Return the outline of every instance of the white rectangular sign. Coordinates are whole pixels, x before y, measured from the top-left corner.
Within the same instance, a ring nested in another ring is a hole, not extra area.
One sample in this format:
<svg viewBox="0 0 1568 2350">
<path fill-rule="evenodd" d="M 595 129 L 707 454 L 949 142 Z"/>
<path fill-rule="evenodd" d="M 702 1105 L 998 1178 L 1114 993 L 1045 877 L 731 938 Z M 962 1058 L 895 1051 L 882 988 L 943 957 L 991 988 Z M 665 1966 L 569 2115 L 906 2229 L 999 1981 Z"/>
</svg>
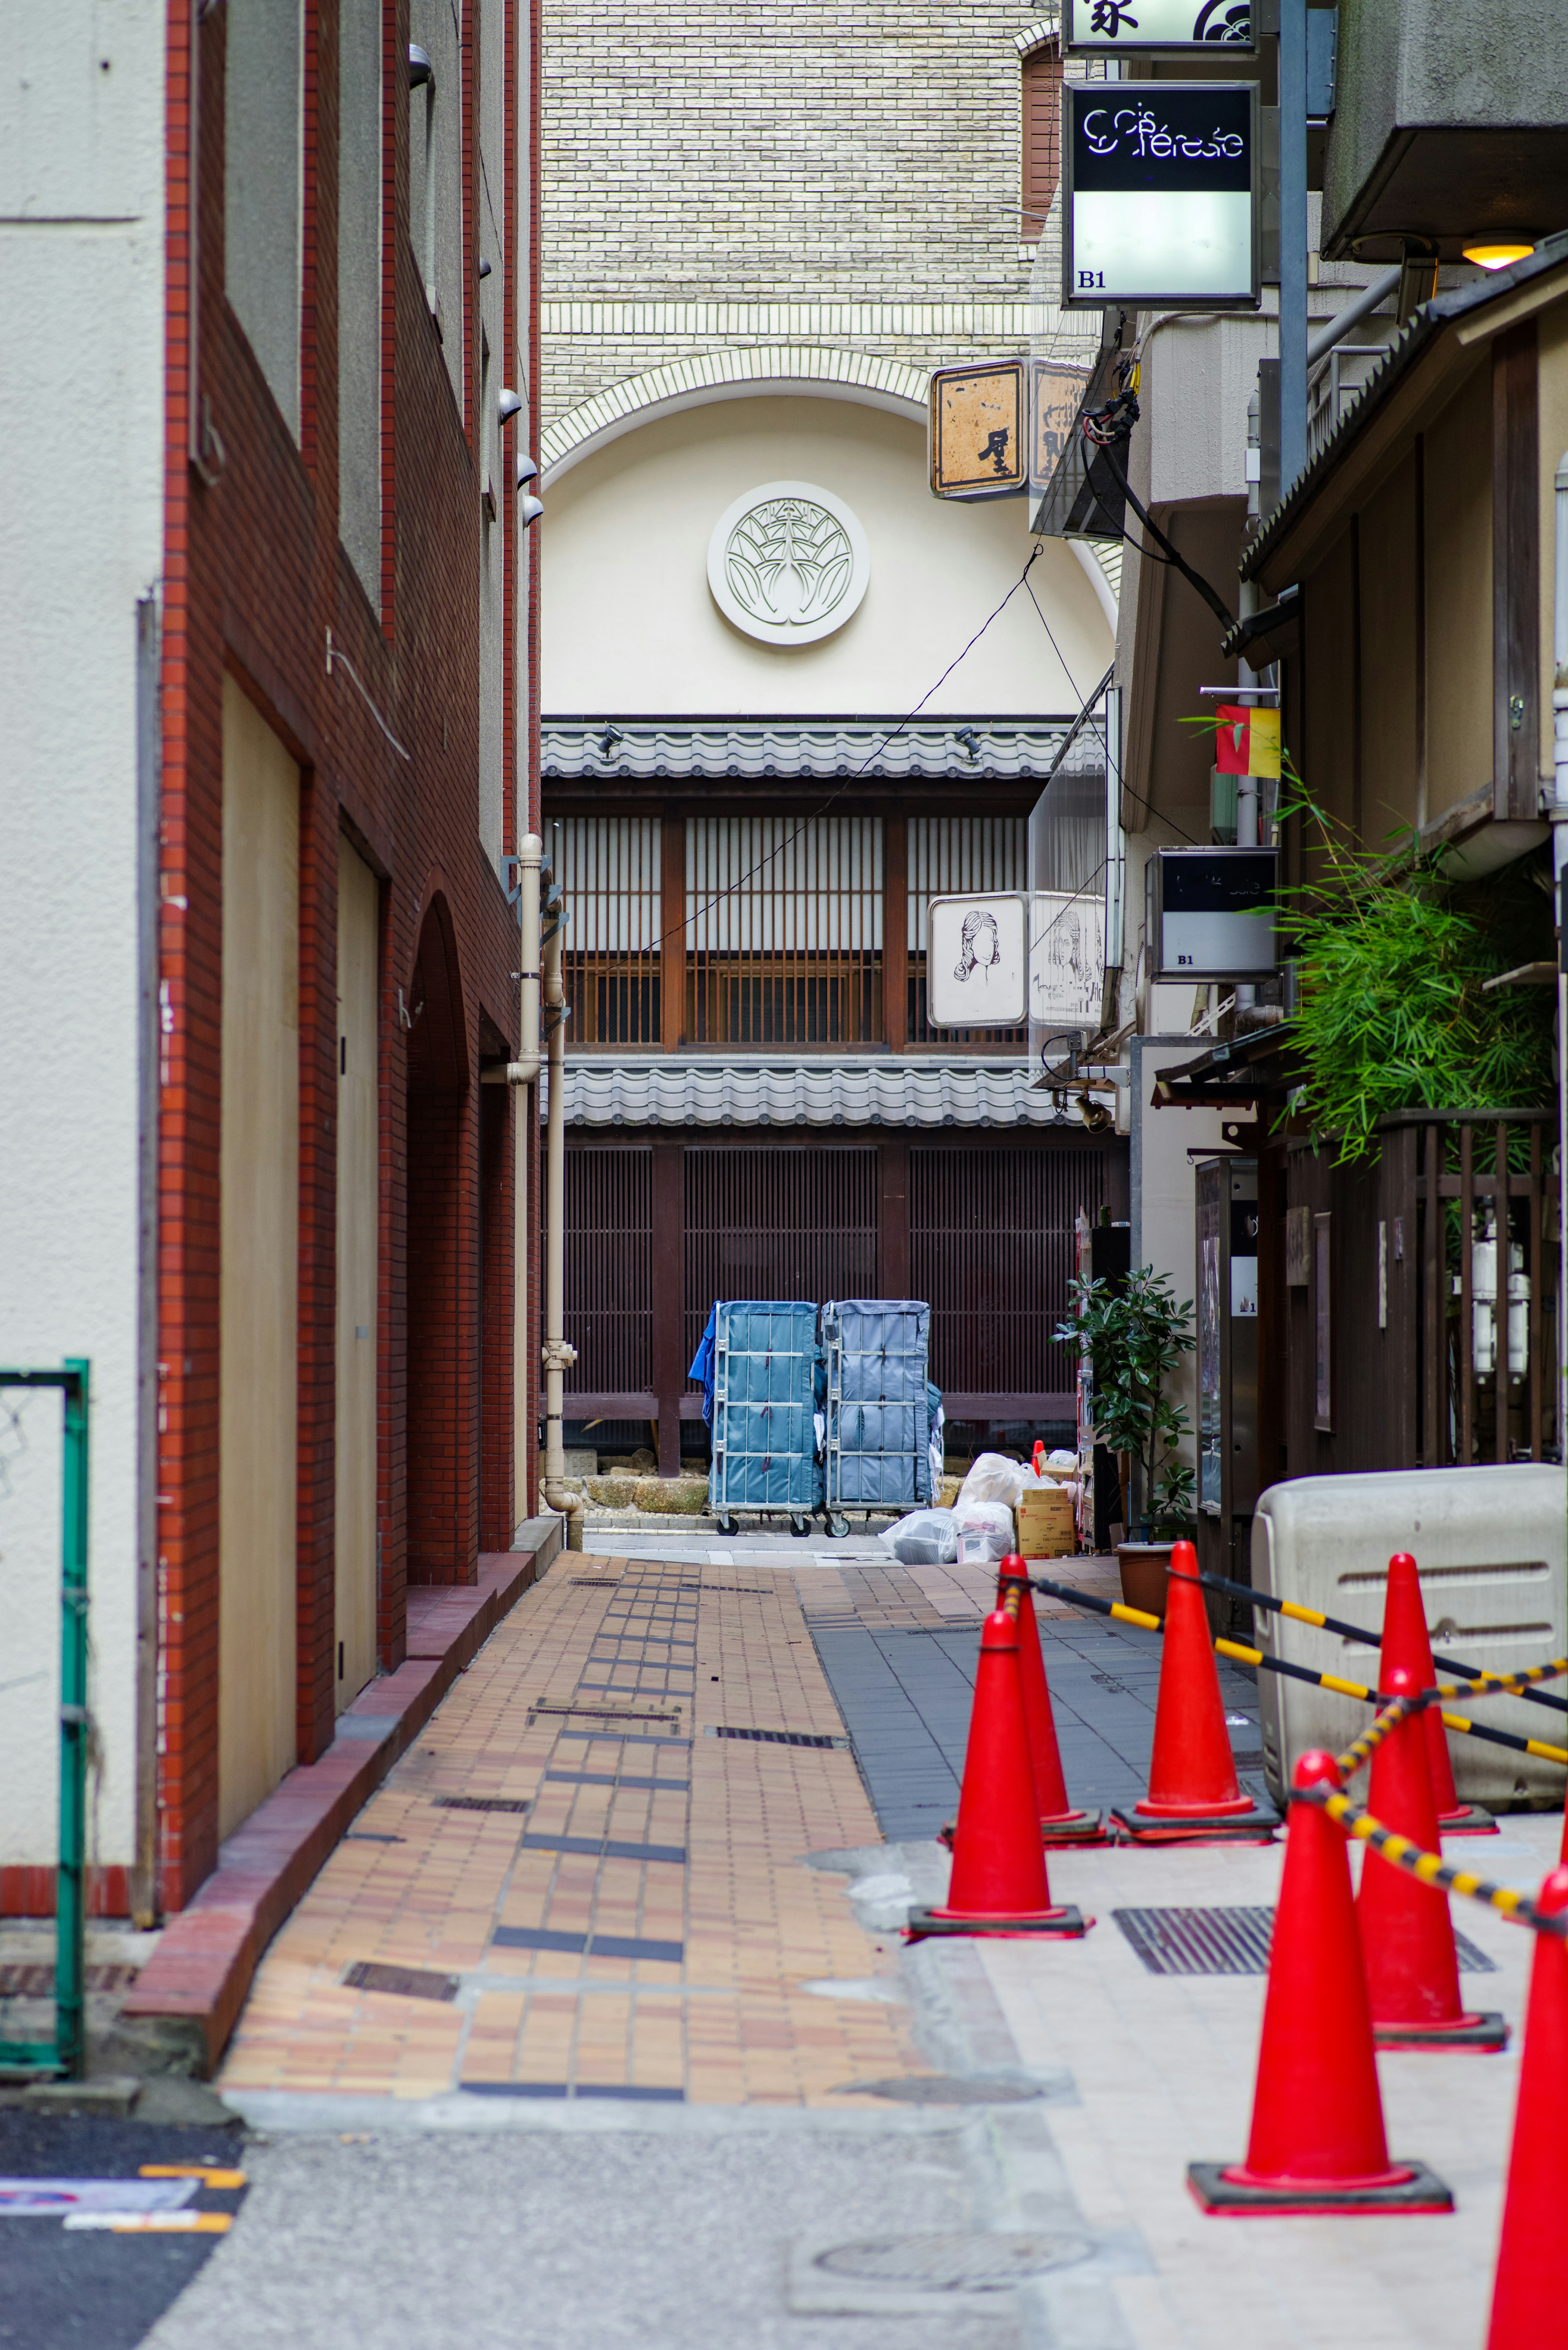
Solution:
<svg viewBox="0 0 1568 2350">
<path fill-rule="evenodd" d="M 1018 1027 L 1024 1024 L 1028 948 L 1024 898 L 1016 893 L 984 893 L 931 899 L 927 907 L 927 996 L 929 1022 L 937 1028 Z"/>
<path fill-rule="evenodd" d="M 1260 154 L 1258 87 L 1255 83 L 1096 82 L 1064 86 L 1064 160 L 1063 300 L 1067 307 L 1256 307 L 1260 297 L 1258 231 Z"/>
<path fill-rule="evenodd" d="M 1253 48 L 1251 0 L 1065 0 L 1065 44 L 1068 54 L 1099 56 L 1127 52 L 1199 50 L 1210 55 L 1218 46 L 1231 53 L 1251 54 Z"/>
<path fill-rule="evenodd" d="M 1037 891 L 1031 899 L 1030 1019 L 1033 1027 L 1066 1031 L 1096 1029 L 1100 1024 L 1104 982 L 1105 901 L 1098 892 Z"/>
</svg>

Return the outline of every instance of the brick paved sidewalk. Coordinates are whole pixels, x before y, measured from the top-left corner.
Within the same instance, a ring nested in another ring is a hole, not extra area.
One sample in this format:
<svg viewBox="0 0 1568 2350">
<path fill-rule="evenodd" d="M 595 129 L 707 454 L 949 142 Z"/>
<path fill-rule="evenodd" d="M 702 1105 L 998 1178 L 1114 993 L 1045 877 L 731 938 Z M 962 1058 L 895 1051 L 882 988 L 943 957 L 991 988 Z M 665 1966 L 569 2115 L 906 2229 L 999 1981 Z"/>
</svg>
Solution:
<svg viewBox="0 0 1568 2350">
<path fill-rule="evenodd" d="M 805 1985 L 893 1974 L 895 1956 L 857 1927 L 841 1879 L 805 1865 L 805 1855 L 875 1843 L 878 1832 L 788 1573 L 565 1555 L 494 1635 L 369 1804 L 271 1947 L 229 2052 L 219 2087 L 387 2094 L 622 2097 L 717 2103 L 832 2104 L 844 2086 L 926 2069 L 909 2043 L 903 2008 L 874 1998 L 821 1996 Z M 344 1981 L 361 1962 L 431 1973 L 437 1981 L 388 1991 Z"/>
</svg>

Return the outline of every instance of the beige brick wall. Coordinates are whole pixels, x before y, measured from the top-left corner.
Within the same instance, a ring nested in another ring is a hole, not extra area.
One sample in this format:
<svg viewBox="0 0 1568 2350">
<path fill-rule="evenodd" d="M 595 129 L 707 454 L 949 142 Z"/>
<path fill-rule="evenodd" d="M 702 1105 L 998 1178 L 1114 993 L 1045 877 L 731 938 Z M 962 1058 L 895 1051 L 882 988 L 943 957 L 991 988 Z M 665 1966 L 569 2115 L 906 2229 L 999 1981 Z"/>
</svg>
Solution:
<svg viewBox="0 0 1568 2350">
<path fill-rule="evenodd" d="M 546 8 L 543 88 L 543 390 L 547 421 L 615 381 L 696 353 L 742 346 L 835 346 L 930 366 L 972 353 L 1025 348 L 1030 259 L 1020 235 L 1020 37 L 1043 23 L 1042 0 L 879 0 L 857 8 L 832 0 L 657 0 L 639 10 L 605 0 L 557 0 Z"/>
</svg>

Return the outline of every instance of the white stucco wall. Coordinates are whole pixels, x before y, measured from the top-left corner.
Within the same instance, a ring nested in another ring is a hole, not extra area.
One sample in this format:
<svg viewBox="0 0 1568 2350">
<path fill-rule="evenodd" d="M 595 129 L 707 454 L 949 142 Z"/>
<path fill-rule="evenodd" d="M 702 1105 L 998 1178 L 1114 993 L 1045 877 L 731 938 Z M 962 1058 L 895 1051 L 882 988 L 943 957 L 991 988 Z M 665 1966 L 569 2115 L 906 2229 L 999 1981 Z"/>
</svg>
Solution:
<svg viewBox="0 0 1568 2350">
<path fill-rule="evenodd" d="M 731 398 L 657 420 L 587 457 L 552 489 L 542 525 L 544 706 L 547 712 L 901 713 L 914 706 L 1019 577 L 1030 550 L 1023 500 L 966 506 L 940 504 L 928 492 L 925 435 L 920 424 L 844 399 Z M 803 480 L 832 492 L 852 507 L 870 542 L 870 583 L 857 612 L 838 632 L 809 647 L 774 648 L 747 638 L 721 615 L 707 583 L 708 541 L 723 510 L 751 488 L 777 480 Z M 927 706 L 931 712 L 1002 714 L 1073 712 L 1111 660 L 1112 638 L 1094 588 L 1064 543 L 1047 540 L 1029 577 L 1063 659 L 1023 590 Z"/>
<path fill-rule="evenodd" d="M 0 446 L 6 452 L 0 510 L 0 688 L 6 721 L 0 779 L 5 906 L 0 946 L 0 1361 L 44 1364 L 82 1355 L 92 1359 L 89 1692 L 106 1763 L 95 1809 L 97 1858 L 130 1864 L 135 1841 L 138 1537 L 139 1088 L 137 603 L 156 590 L 161 558 L 163 318 L 164 9 L 154 0 L 74 0 L 74 5 L 8 11 L 6 71 L 0 87 Z M 15 1430 L 0 1409 L 0 1864 L 55 1858 L 59 1636 L 58 1398 L 38 1394 Z"/>
</svg>

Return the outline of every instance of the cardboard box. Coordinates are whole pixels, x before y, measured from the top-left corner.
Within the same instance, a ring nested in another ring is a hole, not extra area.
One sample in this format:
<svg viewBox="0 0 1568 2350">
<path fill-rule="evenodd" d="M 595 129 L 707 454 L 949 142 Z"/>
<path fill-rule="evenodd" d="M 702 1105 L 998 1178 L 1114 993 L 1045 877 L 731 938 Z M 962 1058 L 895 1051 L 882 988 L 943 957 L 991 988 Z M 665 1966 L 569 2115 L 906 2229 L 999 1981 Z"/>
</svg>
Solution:
<svg viewBox="0 0 1568 2350">
<path fill-rule="evenodd" d="M 1062 1486 L 1026 1490 L 1020 1498 L 1015 1515 L 1020 1550 L 1026 1558 L 1045 1559 L 1073 1555 L 1078 1549 L 1073 1495 Z"/>
</svg>

